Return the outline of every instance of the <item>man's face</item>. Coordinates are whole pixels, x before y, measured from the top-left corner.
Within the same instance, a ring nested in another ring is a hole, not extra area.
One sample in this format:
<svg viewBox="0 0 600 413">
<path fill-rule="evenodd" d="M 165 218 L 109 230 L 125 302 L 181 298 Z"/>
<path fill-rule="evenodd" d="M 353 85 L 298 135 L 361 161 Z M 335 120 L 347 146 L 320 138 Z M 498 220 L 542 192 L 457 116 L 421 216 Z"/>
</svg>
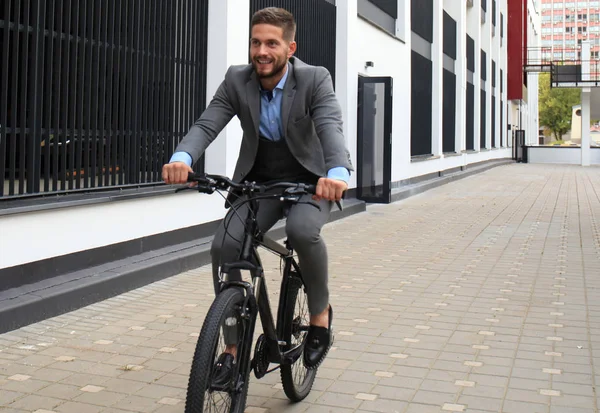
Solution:
<svg viewBox="0 0 600 413">
<path fill-rule="evenodd" d="M 294 53 L 296 49 L 296 45 L 295 41 L 289 42 L 283 39 L 283 29 L 269 24 L 257 24 L 252 29 L 250 49 L 250 55 L 253 66 L 259 78 L 267 78 L 274 77 L 282 73 L 288 60 Z"/>
</svg>

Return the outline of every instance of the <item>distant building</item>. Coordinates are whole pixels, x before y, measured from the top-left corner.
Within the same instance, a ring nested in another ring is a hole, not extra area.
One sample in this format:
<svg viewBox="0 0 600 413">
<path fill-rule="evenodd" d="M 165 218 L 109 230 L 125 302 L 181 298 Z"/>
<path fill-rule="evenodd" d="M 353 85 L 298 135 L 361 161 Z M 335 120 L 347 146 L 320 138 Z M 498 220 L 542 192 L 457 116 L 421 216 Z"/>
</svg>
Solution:
<svg viewBox="0 0 600 413">
<path fill-rule="evenodd" d="M 600 1 L 580 0 L 567 1 L 559 0 L 542 0 L 541 32 L 542 36 L 543 59 L 556 61 L 581 59 L 581 41 L 591 40 L 591 60 L 598 60 L 600 56 Z"/>
</svg>

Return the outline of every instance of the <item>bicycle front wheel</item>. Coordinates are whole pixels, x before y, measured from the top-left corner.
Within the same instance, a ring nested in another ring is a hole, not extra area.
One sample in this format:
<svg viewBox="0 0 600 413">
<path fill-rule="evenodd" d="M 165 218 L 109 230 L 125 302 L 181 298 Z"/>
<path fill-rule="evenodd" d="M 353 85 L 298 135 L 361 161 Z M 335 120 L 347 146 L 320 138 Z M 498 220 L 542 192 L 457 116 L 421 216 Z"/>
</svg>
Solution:
<svg viewBox="0 0 600 413">
<path fill-rule="evenodd" d="M 288 343 L 285 349 L 290 349 L 301 345 L 305 339 L 308 331 L 310 320 L 307 297 L 303 285 L 302 280 L 296 276 L 292 276 L 287 284 L 287 296 L 283 329 L 283 340 Z M 317 369 L 307 369 L 304 364 L 302 355 L 292 364 L 281 365 L 281 374 L 282 384 L 285 394 L 291 401 L 296 402 L 300 401 L 307 397 L 311 390 L 316 376 Z"/>
<path fill-rule="evenodd" d="M 191 369 L 187 392 L 185 413 L 201 413 L 205 412 L 224 413 L 244 413 L 248 389 L 249 369 L 247 359 L 249 351 L 244 348 L 246 341 L 244 332 L 248 331 L 246 323 L 240 316 L 244 302 L 244 297 L 241 291 L 235 288 L 230 288 L 217 295 L 205 319 L 194 354 Z M 215 363 L 220 354 L 225 351 L 226 341 L 223 328 L 226 319 L 230 320 L 233 316 L 238 320 L 239 334 L 236 361 L 239 365 L 239 376 L 231 378 L 234 383 L 226 388 L 214 386 L 211 380 Z M 251 317 L 252 322 L 256 319 Z"/>
</svg>

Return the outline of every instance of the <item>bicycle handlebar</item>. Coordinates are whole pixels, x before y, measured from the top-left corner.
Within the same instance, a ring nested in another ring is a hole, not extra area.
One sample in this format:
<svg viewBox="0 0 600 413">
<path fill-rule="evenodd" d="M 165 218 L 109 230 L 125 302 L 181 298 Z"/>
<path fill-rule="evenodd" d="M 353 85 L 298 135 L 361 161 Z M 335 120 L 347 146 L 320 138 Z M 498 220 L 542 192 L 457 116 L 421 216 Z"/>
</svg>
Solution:
<svg viewBox="0 0 600 413">
<path fill-rule="evenodd" d="M 279 182 L 272 184 L 264 185 L 246 181 L 242 183 L 237 183 L 225 176 L 210 174 L 198 174 L 190 172 L 188 175 L 188 182 L 195 182 L 199 184 L 199 190 L 201 193 L 203 189 L 210 190 L 210 193 L 218 189 L 226 190 L 230 188 L 236 190 L 240 190 L 244 193 L 251 193 L 256 192 L 263 193 L 273 189 L 281 188 L 292 191 L 285 191 L 292 194 L 316 194 L 316 186 L 310 184 L 283 182 Z"/>
<path fill-rule="evenodd" d="M 188 175 L 188 182 L 194 182 L 198 183 L 197 191 L 201 192 L 211 194 L 216 190 L 226 190 L 230 189 L 241 190 L 243 194 L 257 193 L 264 193 L 270 190 L 280 188 L 288 195 L 316 194 L 316 186 L 311 184 L 284 182 L 280 182 L 264 185 L 246 181 L 242 183 L 237 183 L 225 176 L 212 174 L 198 174 L 191 172 Z M 343 209 L 340 201 L 335 201 L 340 211 Z M 345 198 L 345 191 L 342 197 Z"/>
</svg>

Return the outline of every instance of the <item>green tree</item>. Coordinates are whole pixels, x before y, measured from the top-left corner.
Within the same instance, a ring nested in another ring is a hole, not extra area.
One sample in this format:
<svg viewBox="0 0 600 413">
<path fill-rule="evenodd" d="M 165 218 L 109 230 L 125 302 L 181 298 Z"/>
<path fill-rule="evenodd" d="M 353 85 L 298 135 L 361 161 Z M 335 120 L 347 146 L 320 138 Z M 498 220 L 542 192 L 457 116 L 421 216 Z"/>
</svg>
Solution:
<svg viewBox="0 0 600 413">
<path fill-rule="evenodd" d="M 550 73 L 541 73 L 539 79 L 539 119 L 540 125 L 547 127 L 552 133 L 556 140 L 561 140 L 563 135 L 568 132 L 571 128 L 572 106 L 579 104 L 581 101 L 581 90 L 573 88 L 550 88 Z"/>
</svg>

